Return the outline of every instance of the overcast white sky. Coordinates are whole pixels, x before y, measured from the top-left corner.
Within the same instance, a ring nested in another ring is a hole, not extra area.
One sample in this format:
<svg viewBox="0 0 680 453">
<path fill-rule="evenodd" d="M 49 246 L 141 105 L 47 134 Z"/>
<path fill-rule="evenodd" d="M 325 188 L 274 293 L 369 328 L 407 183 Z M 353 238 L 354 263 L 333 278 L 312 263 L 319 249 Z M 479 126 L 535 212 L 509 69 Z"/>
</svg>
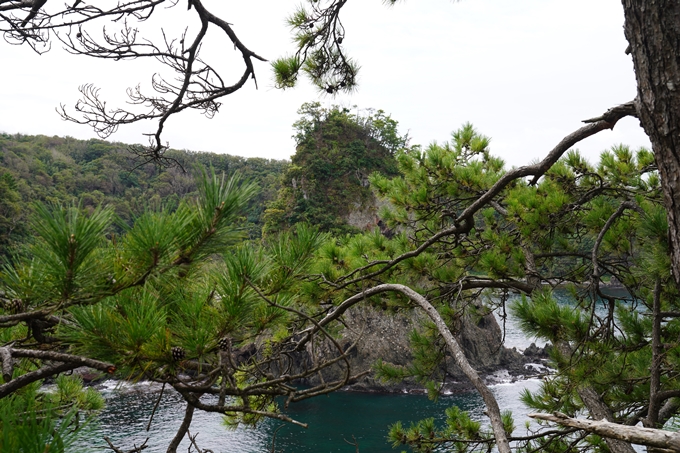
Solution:
<svg viewBox="0 0 680 453">
<path fill-rule="evenodd" d="M 581 120 L 600 115 L 609 108 L 635 98 L 635 80 L 630 57 L 624 54 L 623 15 L 620 0 L 407 0 L 388 8 L 379 0 L 351 0 L 344 10 L 347 50 L 361 65 L 359 90 L 351 96 L 328 97 L 319 95 L 305 80 L 294 90 L 281 91 L 272 88 L 270 65 L 261 62 L 256 68 L 260 89 L 251 82 L 244 89 L 224 99 L 220 113 L 212 121 L 195 114 L 180 114 L 170 122 L 164 137 L 173 148 L 224 153 L 243 156 L 288 159 L 294 152 L 292 123 L 297 119 L 296 111 L 303 102 L 318 100 L 323 103 L 382 109 L 399 122 L 401 132 L 408 132 L 414 145 L 448 140 L 450 133 L 468 120 L 492 140 L 492 151 L 515 167 L 542 158 L 559 140 L 582 125 Z M 105 62 L 66 54 L 55 42 L 52 52 L 38 57 L 29 49 L 0 43 L 1 68 L 0 132 L 95 138 L 91 129 L 62 121 L 54 110 L 61 102 L 71 107 L 78 98 L 77 86 L 90 82 L 100 87 L 111 107 L 124 103 L 125 86 L 148 84 L 155 67 L 142 64 Z M 284 17 L 300 2 L 283 0 L 251 0 L 245 1 L 203 0 L 208 8 L 232 24 L 243 42 L 254 51 L 271 60 L 293 50 Z M 593 162 L 601 151 L 619 143 L 648 147 L 648 141 L 636 119 L 623 119 L 612 132 L 605 131 L 577 145 Z M 219 36 L 205 50 L 207 60 L 220 59 L 240 74 L 241 68 L 232 47 Z M 108 139 L 129 143 L 146 143 L 142 133 L 154 131 L 151 124 L 125 127 Z M 162 18 L 166 29 L 187 12 L 183 3 Z"/>
</svg>

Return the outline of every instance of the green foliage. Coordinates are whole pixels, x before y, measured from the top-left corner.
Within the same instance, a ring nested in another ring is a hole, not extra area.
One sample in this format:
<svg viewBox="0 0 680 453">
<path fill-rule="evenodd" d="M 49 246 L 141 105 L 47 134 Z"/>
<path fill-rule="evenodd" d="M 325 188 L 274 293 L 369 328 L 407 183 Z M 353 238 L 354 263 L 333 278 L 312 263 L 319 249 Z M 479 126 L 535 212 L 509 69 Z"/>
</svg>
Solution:
<svg viewBox="0 0 680 453">
<path fill-rule="evenodd" d="M 400 175 L 392 178 L 374 174 L 370 183 L 386 202 L 380 216 L 391 230 L 401 232 L 392 239 L 382 238 L 382 245 L 357 247 L 362 238 L 352 238 L 354 246 L 367 260 L 355 263 L 348 241 L 340 241 L 326 249 L 324 275 L 334 277 L 350 272 L 357 281 L 366 276 L 405 283 L 429 297 L 454 334 L 463 319 L 473 320 L 505 301 L 509 290 L 522 294 L 511 306 L 528 336 L 537 336 L 553 343 L 551 362 L 558 374 L 546 380 L 539 392 L 524 395 L 524 402 L 536 410 L 577 415 L 587 410 L 578 391 L 584 387 L 593 388 L 618 421 L 626 422 L 649 406 L 653 299 L 659 296 L 664 313 L 676 312 L 677 290 L 670 276 L 668 228 L 652 154 L 643 148 L 635 152 L 622 144 L 604 152 L 598 166 L 591 165 L 576 151 L 570 151 L 533 185 L 522 179 L 515 179 L 478 210 L 473 204 L 505 174 L 502 161 L 490 155 L 489 140 L 468 124 L 452 134 L 451 142 L 396 153 Z M 407 368 L 380 362 L 376 367 L 382 378 L 394 380 L 418 376 L 436 393 L 441 377 L 436 374 L 445 356 L 435 338 L 420 334 L 412 339 L 414 362 Z M 433 435 L 426 420 L 406 430 L 399 425 L 391 431 L 394 442 L 410 445 L 413 450 L 474 451 L 469 432 Z M 678 325 L 673 316 L 661 320 L 662 361 L 659 391 L 675 392 L 678 387 L 675 371 Z M 597 436 L 578 437 L 560 433 L 519 443 L 529 451 L 569 451 L 570 445 L 597 452 L 604 442 Z M 621 283 L 630 294 L 619 296 L 603 292 L 604 281 Z M 549 288 L 572 287 L 571 303 L 560 302 Z M 393 262 L 394 255 L 382 252 L 392 246 L 401 252 L 419 250 Z M 486 287 L 499 290 L 484 307 L 480 300 Z M 474 216 L 464 218 L 474 206 Z"/>
<path fill-rule="evenodd" d="M 300 399 L 313 392 L 289 385 L 284 357 L 291 357 L 312 340 L 312 330 L 333 339 L 338 327 L 316 324 L 334 307 L 379 282 L 405 283 L 432 302 L 453 335 L 463 335 L 464 327 L 483 323 L 491 310 L 507 303 L 510 291 L 522 293 L 511 305 L 528 336 L 538 336 L 553 343 L 551 362 L 557 373 L 545 380 L 539 392 L 524 394 L 523 401 L 533 409 L 577 415 L 587 412 L 582 389 L 592 389 L 620 423 L 644 419 L 652 393 L 674 395 L 680 388 L 677 370 L 680 364 L 678 289 L 670 277 L 668 227 L 661 203 L 658 175 L 650 151 L 617 146 L 604 153 L 596 166 L 572 150 L 534 184 L 520 178 L 503 187 L 478 210 L 477 201 L 506 174 L 503 161 L 490 153 L 490 140 L 467 123 L 452 134 L 450 142 L 411 149 L 397 131 L 397 123 L 380 111 L 364 117 L 342 109 L 306 104 L 296 125 L 298 147 L 275 202 L 268 206 L 265 241 L 244 241 L 256 220 L 242 217 L 258 196 L 253 184 L 198 169 L 194 180 L 154 175 L 157 191 L 141 206 L 135 206 L 152 176 L 133 172 L 123 178 L 115 171 L 130 209 L 100 208 L 110 194 L 93 182 L 108 164 L 109 145 L 98 141 L 65 153 L 54 145 L 27 152 L 29 140 L 1 144 L 9 151 L 2 158 L 13 169 L 0 176 L 0 190 L 25 196 L 27 188 L 14 170 L 23 166 L 48 183 L 50 177 L 64 188 L 77 185 L 69 163 L 78 161 L 91 184 L 81 203 L 60 204 L 48 189 L 37 198 L 49 201 L 32 206 L 34 239 L 15 249 L 0 273 L 3 325 L 0 334 L 3 344 L 31 341 L 64 352 L 113 363 L 121 377 L 171 383 L 190 401 L 195 393 L 213 392 L 228 423 L 255 423 L 266 415 L 283 417 L 274 398 Z M 390 440 L 419 451 L 487 451 L 493 443 L 491 431 L 457 407 L 449 409 L 445 426 L 437 426 L 432 419 L 391 427 Z M 436 397 L 447 377 L 447 351 L 435 325 L 425 321 L 410 334 L 413 362 L 401 368 L 381 361 L 375 367 L 383 379 L 416 378 Z M 517 443 L 520 451 L 606 450 L 602 438 L 557 432 Z M 344 220 L 350 209 L 375 205 L 374 192 L 383 199 L 380 224 L 362 233 L 346 227 Z M 42 398 L 46 406 L 74 400 L 81 409 L 100 407 L 96 396 L 78 391 L 79 382 L 59 381 L 57 396 Z M 401 295 L 368 296 L 365 302 L 387 310 L 409 310 L 411 303 Z M 32 432 L 52 430 L 50 440 L 62 442 L 54 421 L 71 413 L 61 411 L 45 425 L 25 419 Z M 39 382 L 21 389 L 26 399 L 1 404 L 24 404 L 26 414 L 42 410 L 29 405 Z M 603 291 L 603 281 L 622 283 L 630 296 L 614 296 Z M 1 421 L 16 434 L 2 434 L 4 442 L 14 442 L 22 436 L 8 415 Z M 572 302 L 566 305 L 547 287 L 570 287 Z M 15 373 L 25 373 L 42 366 L 38 360 L 25 360 Z M 310 21 L 310 14 L 300 10 L 290 24 L 299 28 Z M 511 415 L 502 415 L 506 432 L 515 430 Z M 297 62 L 288 61 L 280 72 L 295 73 Z M 16 321 L 28 312 L 42 323 Z M 190 391 L 186 373 L 201 376 Z M 650 362 L 657 377 L 658 389 L 653 389 Z M 271 176 L 262 161 L 255 171 Z M 652 337 L 664 347 L 653 352 Z M 35 160 L 20 160 L 20 154 L 35 156 Z"/>
<path fill-rule="evenodd" d="M 456 452 L 485 451 L 491 448 L 494 442 L 492 433 L 483 427 L 481 423 L 470 418 L 468 413 L 455 406 L 446 409 L 446 425 L 442 427 L 437 427 L 433 418 L 425 419 L 412 424 L 405 429 L 400 421 L 390 427 L 388 438 L 393 442 L 393 446 L 408 445 L 414 452 L 427 453 L 438 451 L 452 451 Z M 504 426 L 507 433 L 511 433 L 514 429 L 512 415 L 508 412 L 504 412 L 502 417 Z"/>
<path fill-rule="evenodd" d="M 536 291 L 532 294 L 530 299 L 525 296 L 510 306 L 520 320 L 520 328 L 528 335 L 536 335 L 554 342 L 567 338 L 577 342 L 581 341 L 586 337 L 589 326 L 589 320 L 584 318 L 582 314 L 566 304 L 559 304 L 548 289 L 541 291 Z"/>
<path fill-rule="evenodd" d="M 9 172 L 0 172 L 0 256 L 7 254 L 9 244 L 16 238 L 20 238 L 26 234 L 25 228 L 23 224 L 25 212 L 21 202 L 21 196 L 19 192 L 17 183 L 13 175 Z"/>
<path fill-rule="evenodd" d="M 324 242 L 328 239 L 326 235 L 321 235 L 316 228 L 304 223 L 300 223 L 290 230 L 282 233 L 269 242 L 269 249 L 272 254 L 274 276 L 270 284 L 272 293 L 276 293 L 280 290 L 289 286 L 308 272 L 312 261 L 316 258 L 316 253 Z"/>
<path fill-rule="evenodd" d="M 155 209 L 162 206 L 173 212 L 183 197 L 198 195 L 197 176 L 202 172 L 185 173 L 179 168 L 170 168 L 160 172 L 151 165 L 137 167 L 128 150 L 127 145 L 96 140 L 85 141 L 68 138 L 4 134 L 0 136 L 0 255 L 8 255 L 10 240 L 14 244 L 28 240 L 30 232 L 26 227 L 26 220 L 33 212 L 34 201 L 50 204 L 69 204 L 78 198 L 84 211 L 91 212 L 99 206 L 106 205 L 122 220 L 121 225 L 130 225 L 150 207 Z M 251 238 L 259 237 L 263 223 L 262 217 L 266 203 L 275 198 L 280 185 L 280 175 L 289 163 L 259 158 L 245 158 L 215 153 L 168 150 L 167 156 L 179 162 L 185 169 L 213 167 L 219 173 L 232 174 L 237 171 L 247 180 L 256 181 L 261 189 L 250 201 L 238 222 L 247 227 Z M 116 226 L 117 233 L 121 232 L 122 227 Z"/>
<path fill-rule="evenodd" d="M 176 382 L 176 375 L 184 372 L 181 359 L 194 360 L 214 368 L 220 339 L 228 335 L 237 343 L 250 343 L 255 335 L 272 335 L 287 320 L 285 306 L 293 303 L 295 277 L 305 270 L 320 239 L 313 229 L 300 226 L 294 239 L 290 237 L 273 252 L 246 244 L 237 245 L 245 235 L 236 221 L 255 193 L 255 185 L 241 181 L 239 177 L 218 177 L 212 170 L 199 178 L 199 198 L 182 201 L 174 211 L 162 208 L 142 214 L 132 226 L 120 235 L 111 234 L 114 219 L 111 209 L 98 208 L 87 214 L 77 205 L 36 205 L 31 229 L 37 235 L 24 254 L 16 254 L 0 274 L 2 304 L 0 315 L 6 324 L 17 311 L 28 315 L 30 330 L 11 322 L 1 330 L 3 343 L 11 346 L 32 340 L 40 347 L 115 364 L 119 377 Z M 82 391 L 82 382 L 70 378 L 58 377 L 56 393 L 36 398 L 37 381 L 8 398 L 0 399 L 0 412 L 8 405 L 25 404 L 26 417 L 19 419 L 3 416 L 3 443 L 14 446 L 6 451 L 33 451 L 34 446 L 24 446 L 23 429 L 45 448 L 45 441 L 61 452 L 70 438 L 60 428 L 70 430 L 71 410 L 96 410 L 102 407 L 101 397 L 92 389 Z M 15 377 L 40 368 L 40 361 L 33 360 L 15 368 Z M 260 284 L 265 291 L 276 294 L 273 298 L 278 307 L 256 295 L 252 281 Z M 261 370 L 256 365 L 241 368 L 247 375 L 241 384 L 247 387 Z M 275 263 L 289 263 L 298 260 L 296 269 L 279 270 Z M 275 393 L 265 393 L 266 397 L 252 396 L 267 406 Z M 26 404 L 37 400 L 43 401 L 39 407 Z"/>
<path fill-rule="evenodd" d="M 49 393 L 45 394 L 45 400 L 54 404 L 58 407 L 62 407 L 65 405 L 72 405 L 81 410 L 86 411 L 98 411 L 104 408 L 104 399 L 101 394 L 91 387 L 84 388 L 82 379 L 78 376 L 71 376 L 59 375 L 55 380 L 56 389 L 54 393 Z"/>
<path fill-rule="evenodd" d="M 277 416 L 274 397 L 290 392 L 285 379 L 268 383 L 278 366 L 279 350 L 291 341 L 290 327 L 300 320 L 300 310 L 310 301 L 301 298 L 301 277 L 307 273 L 325 236 L 303 223 L 265 244 L 247 243 L 237 219 L 255 193 L 255 186 L 237 177 L 221 177 L 204 171 L 198 180 L 199 197 L 182 200 L 174 211 L 160 207 L 143 214 L 119 235 L 110 234 L 114 221 L 110 210 L 100 208 L 86 215 L 76 206 L 37 206 L 33 229 L 38 235 L 27 256 L 16 255 L 1 273 L 3 296 L 22 301 L 19 309 L 39 319 L 47 317 L 41 324 L 32 322 L 28 337 L 24 328 L 1 329 L 6 343 L 24 342 L 29 338 L 73 356 L 86 357 L 115 365 L 117 376 L 126 379 L 148 379 L 181 387 L 188 384 L 183 375 L 189 370 L 202 376 L 197 384 L 202 389 L 207 381 L 229 387 L 229 416 L 242 423 L 255 423 L 264 416 Z M 90 390 L 78 395 L 74 388 L 81 384 L 59 379 L 52 402 L 77 401 L 81 409 L 98 409 L 102 403 Z M 16 308 L 8 298 L 0 316 L 12 313 Z M 244 351 L 245 358 L 224 355 L 226 351 Z M 262 345 L 262 351 L 257 354 L 247 352 Z"/>
<path fill-rule="evenodd" d="M 167 318 L 167 311 L 160 307 L 157 298 L 142 290 L 119 295 L 109 301 L 92 306 L 76 307 L 70 311 L 75 324 L 63 328 L 60 333 L 64 341 L 72 345 L 71 350 L 78 354 L 97 357 L 102 360 L 118 364 L 118 368 L 124 373 L 129 373 L 133 378 L 137 366 L 144 371 L 150 360 L 163 358 L 162 353 L 168 350 L 165 327 Z"/>
<path fill-rule="evenodd" d="M 104 284 L 111 267 L 102 264 L 101 256 L 97 256 L 96 250 L 102 244 L 103 234 L 110 224 L 112 217 L 112 210 L 96 208 L 90 216 L 84 216 L 78 206 L 74 205 L 67 207 L 56 206 L 48 207 L 40 204 L 35 207 L 37 220 L 33 222 L 32 227 L 39 239 L 30 247 L 33 257 L 41 264 L 35 268 L 43 276 L 40 288 L 43 292 L 40 297 L 55 300 L 60 298 L 64 301 L 85 296 L 82 291 L 89 293 L 92 289 Z"/>
<path fill-rule="evenodd" d="M 316 0 L 308 0 L 299 6 L 286 20 L 293 32 L 293 40 L 297 48 L 295 55 L 281 58 L 271 63 L 274 71 L 275 83 L 278 88 L 289 88 L 295 86 L 300 71 L 304 72 L 315 86 L 322 92 L 332 94 L 342 91 L 350 92 L 356 87 L 356 79 L 359 68 L 353 60 L 348 57 L 342 45 L 344 38 L 344 29 L 339 18 L 339 14 L 342 3 L 330 2 L 326 5 Z"/>
<path fill-rule="evenodd" d="M 54 392 L 39 393 L 36 385 L 25 387 L 22 390 L 0 400 L 0 451 L 22 453 L 67 453 L 75 440 L 79 429 L 89 422 L 90 417 L 103 407 L 103 399 L 98 392 L 90 388 L 84 390 L 81 378 L 70 376 L 60 376 L 56 379 Z M 80 420 L 83 413 L 86 417 L 85 421 Z"/>
<path fill-rule="evenodd" d="M 238 177 L 227 179 L 218 177 L 213 173 L 209 175 L 204 173 L 199 186 L 201 195 L 197 201 L 182 203 L 175 212 L 160 211 L 143 215 L 120 241 L 116 250 L 116 263 L 110 283 L 113 295 L 92 306 L 76 306 L 69 311 L 75 323 L 63 326 L 60 330 L 63 340 L 70 344 L 74 352 L 119 364 L 119 369 L 130 376 L 140 376 L 171 359 L 170 348 L 183 347 L 191 358 L 201 359 L 227 329 L 230 313 L 218 310 L 218 304 L 228 308 L 230 298 L 239 297 L 232 292 L 218 298 L 217 287 L 232 291 L 228 275 L 235 273 L 257 274 L 253 267 L 252 248 L 242 246 L 225 256 L 226 274 L 220 275 L 210 264 L 213 254 L 227 251 L 242 235 L 232 224 L 254 193 L 254 185 L 241 183 Z"/>
<path fill-rule="evenodd" d="M 296 223 L 305 222 L 315 225 L 322 231 L 330 231 L 340 235 L 357 230 L 347 226 L 347 219 L 351 211 L 372 210 L 375 201 L 368 184 L 368 176 L 375 172 L 390 176 L 396 174 L 396 162 L 393 155 L 407 145 L 407 137 L 400 136 L 397 131 L 397 123 L 382 111 L 370 112 L 364 116 L 336 106 L 329 109 L 323 108 L 317 103 L 303 104 L 299 112 L 301 119 L 295 123 L 297 148 L 291 165 L 283 175 L 283 186 L 274 202 L 268 206 L 265 217 L 265 233 L 269 234 L 286 230 Z"/>
<path fill-rule="evenodd" d="M 427 389 L 430 399 L 437 400 L 445 376 L 442 372 L 441 365 L 446 357 L 445 349 L 442 341 L 439 337 L 435 326 L 426 322 L 421 331 L 415 330 L 410 332 L 409 339 L 413 356 L 412 362 L 407 367 L 397 367 L 379 360 L 374 367 L 377 377 L 385 381 L 399 382 L 409 378 L 413 378 Z"/>
<path fill-rule="evenodd" d="M 180 245 L 183 254 L 178 258 L 185 265 L 191 260 L 200 260 L 235 243 L 241 237 L 240 232 L 234 230 L 233 225 L 238 214 L 245 208 L 248 201 L 253 198 L 257 191 L 256 185 L 252 183 L 241 183 L 239 175 L 226 179 L 224 174 L 216 185 L 217 177 L 211 168 L 211 175 L 207 175 L 204 171 L 199 181 L 199 193 L 198 202 L 191 208 L 194 213 L 192 221 L 189 226 L 189 231 L 186 237 L 186 243 Z"/>
<path fill-rule="evenodd" d="M 275 77 L 275 86 L 282 89 L 291 88 L 295 86 L 298 74 L 301 68 L 300 58 L 296 56 L 291 56 L 289 57 L 283 57 L 272 62 L 272 67 Z"/>
<path fill-rule="evenodd" d="M 38 415 L 36 411 L 30 410 L 24 413 L 20 412 L 23 406 L 15 404 L 10 400 L 4 401 L 0 408 L 0 450 L 19 453 L 39 453 L 50 452 L 63 453 L 68 451 L 68 445 L 74 441 L 75 437 L 74 433 L 69 432 L 69 425 L 75 415 L 72 414 L 61 422 L 55 430 L 55 421 L 48 413 L 43 416 Z"/>
</svg>

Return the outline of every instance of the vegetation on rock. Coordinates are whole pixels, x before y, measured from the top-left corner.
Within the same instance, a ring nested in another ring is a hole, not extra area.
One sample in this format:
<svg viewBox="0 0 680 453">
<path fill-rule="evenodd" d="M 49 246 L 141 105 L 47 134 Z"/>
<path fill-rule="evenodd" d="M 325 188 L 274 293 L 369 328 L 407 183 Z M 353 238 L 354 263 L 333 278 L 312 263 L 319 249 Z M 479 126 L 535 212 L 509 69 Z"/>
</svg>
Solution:
<svg viewBox="0 0 680 453">
<path fill-rule="evenodd" d="M 282 178 L 282 185 L 277 198 L 267 209 L 266 215 L 265 234 L 285 230 L 298 223 L 305 222 L 315 225 L 322 231 L 331 231 L 337 234 L 356 232 L 362 229 L 348 224 L 348 218 L 352 212 L 367 211 L 372 214 L 373 224 L 377 221 L 375 201 L 368 179 L 372 173 L 378 172 L 389 177 L 397 174 L 394 154 L 408 145 L 408 137 L 399 135 L 397 128 L 398 123 L 382 111 L 369 111 L 364 115 L 340 107 L 322 108 L 319 103 L 309 103 L 303 105 L 299 111 L 301 117 L 294 125 L 296 132 L 296 151 Z M 370 229 L 373 225 L 369 223 L 360 227 Z"/>
</svg>

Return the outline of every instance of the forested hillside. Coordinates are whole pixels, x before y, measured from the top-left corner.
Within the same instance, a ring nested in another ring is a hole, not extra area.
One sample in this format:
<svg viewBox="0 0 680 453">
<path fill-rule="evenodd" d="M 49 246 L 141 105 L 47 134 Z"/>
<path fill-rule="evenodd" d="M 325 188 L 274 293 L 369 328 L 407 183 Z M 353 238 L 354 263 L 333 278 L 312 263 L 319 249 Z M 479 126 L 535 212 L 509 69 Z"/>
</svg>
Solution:
<svg viewBox="0 0 680 453">
<path fill-rule="evenodd" d="M 245 180 L 253 180 L 260 186 L 260 192 L 248 203 L 247 218 L 242 219 L 252 238 L 260 235 L 264 206 L 276 196 L 281 175 L 289 162 L 257 158 L 246 158 L 214 153 L 171 150 L 167 153 L 181 165 L 162 170 L 150 164 L 139 167 L 127 149 L 128 145 L 92 139 L 86 141 L 70 138 L 0 134 L 0 253 L 4 253 L 5 248 L 10 240 L 20 241 L 27 234 L 25 223 L 35 201 L 54 203 L 67 203 L 79 199 L 82 207 L 91 210 L 100 205 L 110 205 L 121 220 L 128 224 L 147 207 L 163 206 L 171 211 L 176 208 L 181 198 L 196 192 L 194 177 L 197 166 L 213 166 L 217 174 L 239 172 Z"/>
</svg>

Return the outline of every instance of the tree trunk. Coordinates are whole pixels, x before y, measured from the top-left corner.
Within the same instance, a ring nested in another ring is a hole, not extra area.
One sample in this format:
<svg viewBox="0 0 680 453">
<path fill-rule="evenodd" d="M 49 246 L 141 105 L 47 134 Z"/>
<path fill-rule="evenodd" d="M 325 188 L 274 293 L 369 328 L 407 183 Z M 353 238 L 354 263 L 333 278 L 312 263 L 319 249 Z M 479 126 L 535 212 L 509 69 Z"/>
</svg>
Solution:
<svg viewBox="0 0 680 453">
<path fill-rule="evenodd" d="M 641 124 L 650 139 L 661 177 L 669 226 L 673 275 L 676 281 L 680 284 L 680 60 L 678 50 L 680 46 L 680 2 L 673 0 L 623 0 L 625 23 L 624 28 L 626 37 L 629 43 L 637 81 L 637 93 L 636 106 Z"/>
</svg>

